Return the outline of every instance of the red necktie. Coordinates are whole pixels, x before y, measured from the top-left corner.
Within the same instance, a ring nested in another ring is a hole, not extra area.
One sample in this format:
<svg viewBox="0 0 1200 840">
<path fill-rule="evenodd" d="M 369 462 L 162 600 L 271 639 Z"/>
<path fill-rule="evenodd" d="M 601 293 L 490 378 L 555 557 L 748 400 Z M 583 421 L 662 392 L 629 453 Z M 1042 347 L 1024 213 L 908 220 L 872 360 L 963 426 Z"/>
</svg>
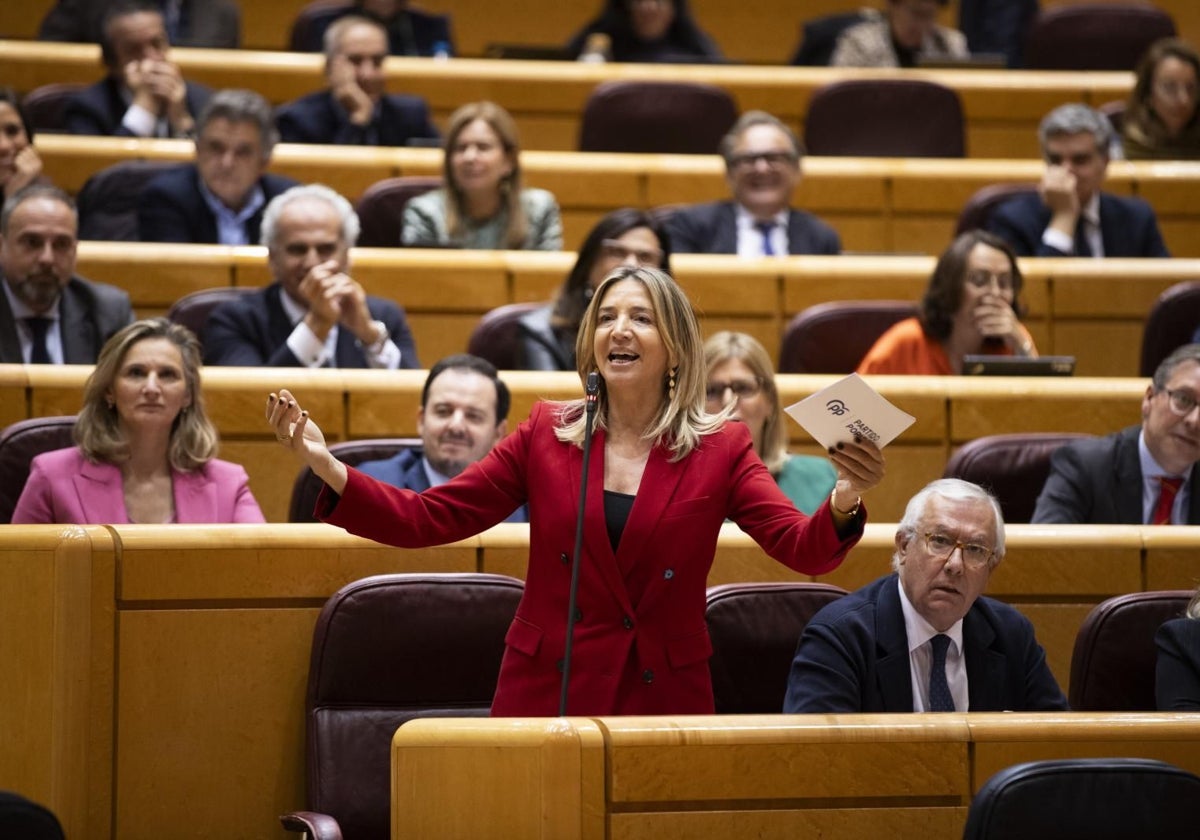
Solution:
<svg viewBox="0 0 1200 840">
<path fill-rule="evenodd" d="M 1161 487 L 1160 494 L 1150 524 L 1157 525 L 1171 524 L 1171 514 L 1177 494 L 1183 482 L 1183 478 L 1175 477 L 1158 477 Z"/>
</svg>

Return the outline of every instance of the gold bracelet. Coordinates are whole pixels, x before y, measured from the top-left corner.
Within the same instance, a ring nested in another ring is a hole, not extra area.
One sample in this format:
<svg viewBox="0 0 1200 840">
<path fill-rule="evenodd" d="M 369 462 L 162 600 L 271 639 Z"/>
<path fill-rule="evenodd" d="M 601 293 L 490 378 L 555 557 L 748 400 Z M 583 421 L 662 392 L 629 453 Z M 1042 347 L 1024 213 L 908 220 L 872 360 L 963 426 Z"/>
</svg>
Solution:
<svg viewBox="0 0 1200 840">
<path fill-rule="evenodd" d="M 834 501 L 836 493 L 836 488 L 831 492 L 830 499 L 830 504 L 831 510 L 840 516 L 849 519 L 854 519 L 858 517 L 861 507 L 862 501 L 861 496 L 857 497 L 856 501 L 849 512 L 844 512 L 836 508 Z"/>
</svg>

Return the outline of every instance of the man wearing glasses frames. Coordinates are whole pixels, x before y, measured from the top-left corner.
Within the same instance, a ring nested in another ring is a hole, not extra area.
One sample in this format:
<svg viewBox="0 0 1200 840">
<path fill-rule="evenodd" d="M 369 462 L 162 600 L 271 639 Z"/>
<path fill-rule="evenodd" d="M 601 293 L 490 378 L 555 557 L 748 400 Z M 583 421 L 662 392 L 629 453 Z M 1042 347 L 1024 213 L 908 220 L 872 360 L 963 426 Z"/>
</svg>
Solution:
<svg viewBox="0 0 1200 840">
<path fill-rule="evenodd" d="M 1040 495 L 1032 519 L 1033 523 L 1144 524 L 1200 524 L 1200 496 L 1195 491 L 1196 464 L 1200 457 L 1200 344 L 1189 344 L 1175 350 L 1158 366 L 1142 400 L 1142 423 L 1102 438 L 1082 440 L 1059 448 L 1052 457 L 1050 473 Z"/>
<path fill-rule="evenodd" d="M 791 197 L 801 178 L 802 145 L 792 130 L 774 116 L 762 111 L 748 111 L 740 117 L 720 143 L 720 152 L 725 161 L 733 200 L 707 203 L 679 209 L 669 218 L 668 225 L 673 250 L 680 253 L 736 254 L 743 257 L 783 256 L 801 254 L 838 254 L 841 250 L 840 237 L 830 226 L 811 214 L 790 207 Z"/>
<path fill-rule="evenodd" d="M 992 711 L 1065 711 L 1067 702 L 1048 667 L 1029 620 L 1012 607 L 981 595 L 1005 551 L 1004 524 L 998 502 L 981 487 L 958 479 L 940 479 L 927 485 L 909 503 L 895 535 L 894 572 L 823 608 L 810 621 L 801 636 L 791 670 L 783 709 L 784 713 Z"/>
</svg>

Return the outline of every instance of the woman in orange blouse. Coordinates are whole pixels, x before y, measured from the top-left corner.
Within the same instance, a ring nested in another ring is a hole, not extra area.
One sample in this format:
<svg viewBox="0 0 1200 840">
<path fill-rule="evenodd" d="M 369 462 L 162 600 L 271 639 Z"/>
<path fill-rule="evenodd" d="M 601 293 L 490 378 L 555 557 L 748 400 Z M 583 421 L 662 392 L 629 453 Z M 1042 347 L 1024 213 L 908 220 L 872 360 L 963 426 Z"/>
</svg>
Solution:
<svg viewBox="0 0 1200 840">
<path fill-rule="evenodd" d="M 1014 253 L 1002 239 L 979 229 L 961 234 L 940 257 L 916 316 L 900 322 L 881 335 L 856 369 L 859 374 L 899 374 L 942 375 L 961 374 L 964 356 L 974 354 L 1037 356 L 1032 338 L 1019 319 L 1022 279 Z"/>
</svg>

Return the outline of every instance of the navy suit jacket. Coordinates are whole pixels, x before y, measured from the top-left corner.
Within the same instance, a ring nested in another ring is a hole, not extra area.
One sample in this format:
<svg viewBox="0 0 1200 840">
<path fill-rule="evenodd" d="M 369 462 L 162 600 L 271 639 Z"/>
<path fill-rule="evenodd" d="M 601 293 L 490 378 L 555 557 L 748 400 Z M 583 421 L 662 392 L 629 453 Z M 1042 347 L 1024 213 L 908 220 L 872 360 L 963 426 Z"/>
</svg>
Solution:
<svg viewBox="0 0 1200 840">
<path fill-rule="evenodd" d="M 670 216 L 668 226 L 672 251 L 679 253 L 737 254 L 736 206 L 731 200 L 696 205 L 679 209 Z M 791 255 L 835 255 L 841 252 L 840 237 L 832 227 L 810 213 L 794 209 L 789 211 L 788 232 L 788 248 Z"/>
<path fill-rule="evenodd" d="M 211 365 L 300 367 L 300 362 L 285 344 L 294 327 L 289 320 L 280 300 L 283 290 L 279 283 L 274 283 L 256 292 L 225 303 L 213 310 L 206 324 L 203 337 L 204 363 Z M 367 305 L 373 319 L 383 321 L 392 339 L 401 351 L 400 368 L 420 369 L 414 341 L 402 308 L 390 301 L 368 296 Z M 337 368 L 368 368 L 366 357 L 354 334 L 342 327 L 339 331 L 334 363 Z"/>
<path fill-rule="evenodd" d="M 102 347 L 111 336 L 134 320 L 129 296 L 125 291 L 110 285 L 88 281 L 74 275 L 61 292 L 59 308 L 60 326 L 64 364 L 94 364 Z M 20 364 L 24 362 L 14 317 L 6 294 L 0 289 L 0 363 Z"/>
<path fill-rule="evenodd" d="M 138 208 L 139 239 L 144 242 L 177 242 L 199 244 L 218 244 L 217 218 L 200 193 L 200 176 L 195 164 L 185 164 L 166 171 L 152 179 L 143 190 Z M 250 244 L 259 244 L 262 217 L 266 206 L 274 197 L 299 183 L 288 177 L 266 173 L 258 181 L 264 192 L 264 205 L 243 224 Z"/>
<path fill-rule="evenodd" d="M 1157 650 L 1156 677 L 1156 706 L 1161 711 L 1200 711 L 1200 620 L 1189 618 L 1177 618 L 1164 623 L 1155 634 Z"/>
<path fill-rule="evenodd" d="M 1039 496 L 1031 521 L 1035 523 L 1070 524 L 1143 524 L 1143 479 L 1138 448 L 1139 424 L 1102 438 L 1079 440 L 1061 447 L 1052 455 L 1050 472 Z M 1200 469 L 1194 464 L 1189 482 L 1190 496 L 1187 524 L 1200 524 Z"/>
<path fill-rule="evenodd" d="M 391 458 L 360 463 L 357 468 L 360 472 L 398 488 L 412 490 L 419 493 L 429 489 L 430 485 L 423 461 L 423 448 L 413 447 L 403 450 Z M 529 521 L 526 505 L 521 504 L 503 521 L 511 523 L 525 523 Z"/>
<path fill-rule="evenodd" d="M 898 575 L 892 574 L 822 608 L 804 629 L 791 668 L 783 712 L 787 713 L 911 712 L 913 708 L 912 683 L 905 623 L 900 600 Z M 963 619 L 963 644 L 967 664 L 969 711 L 1038 711 L 1067 710 L 1067 702 L 1045 662 L 1045 655 L 1027 618 L 1006 604 L 980 596 Z"/>
<path fill-rule="evenodd" d="M 68 101 L 64 108 L 63 119 L 64 127 L 67 133 L 81 135 L 118 136 L 134 136 L 121 123 L 128 106 L 122 98 L 117 80 L 110 76 L 80 91 Z M 188 111 L 194 118 L 198 116 L 212 94 L 212 90 L 205 86 L 185 81 Z"/>
<path fill-rule="evenodd" d="M 421 97 L 401 95 L 385 95 L 380 101 L 378 113 L 370 126 L 358 126 L 351 123 L 347 113 L 329 90 L 307 95 L 284 106 L 277 112 L 276 121 L 283 142 L 355 145 L 367 145 L 369 128 L 374 135 L 371 145 L 384 146 L 405 146 L 411 138 L 425 138 L 437 140 L 441 137 L 431 121 L 427 103 Z"/>
<path fill-rule="evenodd" d="M 1105 257 L 1169 257 L 1152 208 L 1143 199 L 1117 196 L 1101 192 L 1100 197 L 1100 224 Z M 1042 244 L 1042 236 L 1051 219 L 1051 211 L 1035 193 L 1015 197 L 1001 204 L 992 214 L 987 223 L 987 229 L 1005 239 L 1019 256 L 1062 257 L 1071 255 Z"/>
</svg>

